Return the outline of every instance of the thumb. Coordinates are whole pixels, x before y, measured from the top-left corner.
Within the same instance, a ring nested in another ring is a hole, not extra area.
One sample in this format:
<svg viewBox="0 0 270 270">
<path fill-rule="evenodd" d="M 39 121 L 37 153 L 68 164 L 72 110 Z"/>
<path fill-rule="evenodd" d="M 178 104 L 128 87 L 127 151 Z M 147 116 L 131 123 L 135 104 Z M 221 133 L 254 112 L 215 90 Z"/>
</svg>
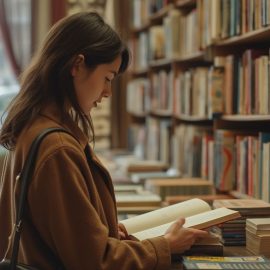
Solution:
<svg viewBox="0 0 270 270">
<path fill-rule="evenodd" d="M 174 231 L 177 231 L 182 228 L 183 224 L 185 223 L 185 219 L 183 218 L 178 218 L 168 229 L 166 233 Z"/>
<path fill-rule="evenodd" d="M 176 222 L 178 223 L 181 228 L 185 223 L 185 218 L 179 217 L 181 218 L 178 218 Z"/>
</svg>

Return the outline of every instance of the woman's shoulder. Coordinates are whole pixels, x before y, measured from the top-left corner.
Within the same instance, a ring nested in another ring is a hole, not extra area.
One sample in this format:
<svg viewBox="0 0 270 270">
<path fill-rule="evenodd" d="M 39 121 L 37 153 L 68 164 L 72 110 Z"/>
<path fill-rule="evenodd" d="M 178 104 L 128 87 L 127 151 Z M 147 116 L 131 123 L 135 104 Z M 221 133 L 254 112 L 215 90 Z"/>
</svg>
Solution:
<svg viewBox="0 0 270 270">
<path fill-rule="evenodd" d="M 39 117 L 33 122 L 24 128 L 17 140 L 16 147 L 17 151 L 22 152 L 23 156 L 25 156 L 29 150 L 31 145 L 37 136 L 43 132 L 47 129 L 52 128 L 61 128 L 65 129 L 68 133 L 60 131 L 55 131 L 47 135 L 42 141 L 39 148 L 39 153 L 42 153 L 43 159 L 55 152 L 61 149 L 68 149 L 72 151 L 78 152 L 78 154 L 83 154 L 83 147 L 75 137 L 70 129 L 60 124 L 50 120 Z"/>
</svg>

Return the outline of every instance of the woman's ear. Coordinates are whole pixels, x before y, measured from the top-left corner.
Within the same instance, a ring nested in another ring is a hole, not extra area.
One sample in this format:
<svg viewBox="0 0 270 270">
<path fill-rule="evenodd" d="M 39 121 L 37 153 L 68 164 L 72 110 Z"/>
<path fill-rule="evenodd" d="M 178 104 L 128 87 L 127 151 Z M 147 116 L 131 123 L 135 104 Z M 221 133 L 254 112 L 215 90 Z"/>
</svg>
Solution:
<svg viewBox="0 0 270 270">
<path fill-rule="evenodd" d="M 84 59 L 85 61 L 84 55 L 80 54 L 76 56 L 71 69 L 71 74 L 74 78 L 76 76 L 83 66 L 84 64 Z"/>
</svg>

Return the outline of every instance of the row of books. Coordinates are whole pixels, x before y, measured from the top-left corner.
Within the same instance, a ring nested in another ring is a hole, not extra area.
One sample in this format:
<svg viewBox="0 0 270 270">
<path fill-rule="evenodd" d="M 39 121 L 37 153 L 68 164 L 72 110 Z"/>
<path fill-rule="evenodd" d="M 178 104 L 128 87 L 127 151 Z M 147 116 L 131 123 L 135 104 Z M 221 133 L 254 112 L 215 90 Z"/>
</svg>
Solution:
<svg viewBox="0 0 270 270">
<path fill-rule="evenodd" d="M 213 142 L 212 127 L 208 126 L 197 126 L 193 125 L 181 124 L 176 127 L 173 135 L 172 142 L 172 167 L 178 169 L 184 177 L 201 177 L 213 181 L 213 150 Z M 212 146 L 210 149 L 210 143 Z"/>
<path fill-rule="evenodd" d="M 201 117 L 210 119 L 214 116 L 224 114 L 238 114 L 247 115 L 252 114 L 265 115 L 270 113 L 270 107 L 269 58 L 269 49 L 249 49 L 244 51 L 241 55 L 229 55 L 225 57 L 219 57 L 219 67 L 215 66 L 207 67 L 199 67 L 179 72 L 162 70 L 152 73 L 150 79 L 136 79 L 129 82 L 128 98 L 128 105 L 132 110 L 144 112 L 148 105 L 148 110 L 164 110 L 179 117 L 192 116 Z M 134 108 L 137 104 L 144 104 L 139 108 Z M 129 102 L 135 97 L 137 102 Z M 174 99 L 174 104 L 171 103 Z"/>
<path fill-rule="evenodd" d="M 263 132 L 259 132 L 259 134 L 251 135 L 238 131 L 220 130 L 215 130 L 215 160 L 214 164 L 215 169 L 214 180 L 216 187 L 222 190 L 238 190 L 240 193 L 247 194 L 256 198 L 262 199 L 268 202 L 270 201 L 269 190 L 270 177 L 269 173 L 270 167 L 269 155 L 270 139 L 269 133 Z"/>
<path fill-rule="evenodd" d="M 170 121 L 165 119 L 161 120 L 151 117 L 147 120 L 147 128 L 148 132 L 144 133 L 146 129 L 143 125 L 138 125 L 138 129 L 141 133 L 137 142 L 132 142 L 136 145 L 133 149 L 142 157 L 154 160 L 159 160 L 171 165 L 170 167 L 180 172 L 183 177 L 201 177 L 209 180 L 215 183 L 216 188 L 223 191 L 236 190 L 243 194 L 247 194 L 254 197 L 269 201 L 269 148 L 270 142 L 269 137 L 269 133 L 263 132 L 249 132 L 224 130 L 216 129 L 213 137 L 212 127 L 205 127 L 183 124 L 176 127 L 173 135 L 171 138 L 169 129 Z M 184 155 L 181 153 L 188 153 Z"/>
<path fill-rule="evenodd" d="M 149 33 L 145 31 L 140 33 L 135 37 L 129 40 L 129 47 L 132 53 L 132 60 L 130 65 L 130 69 L 134 71 L 138 71 L 147 69 L 149 67 L 150 57 L 149 35 Z"/>
<path fill-rule="evenodd" d="M 170 150 L 170 139 L 171 135 L 170 133 L 171 121 L 166 119 L 159 119 L 152 117 L 147 117 L 146 122 L 146 159 L 153 160 L 158 160 L 168 164 L 170 163 L 171 156 L 170 155 L 171 151 Z"/>
<path fill-rule="evenodd" d="M 162 24 L 151 25 L 142 32 L 141 32 L 130 40 L 130 45 L 134 57 L 132 65 L 133 70 L 140 70 L 148 67 L 151 61 L 159 59 L 169 59 L 183 57 L 196 53 L 200 50 L 198 38 L 198 29 L 193 25 L 196 25 L 198 20 L 198 14 L 196 10 L 194 10 L 185 16 L 181 16 L 180 10 L 173 9 L 169 11 L 167 16 L 163 18 Z"/>
<path fill-rule="evenodd" d="M 140 115 L 151 112 L 161 112 L 166 114 L 171 115 L 173 111 L 174 81 L 174 75 L 173 71 L 167 71 L 163 69 L 157 72 L 152 73 L 150 78 L 137 78 L 133 80 L 129 81 L 127 89 L 127 108 L 129 112 Z"/>
<path fill-rule="evenodd" d="M 217 67 L 211 66 L 210 68 L 206 67 L 199 67 L 192 69 L 179 73 L 176 77 L 175 86 L 174 111 L 174 115 L 179 117 L 192 116 L 199 117 L 203 119 L 211 119 L 215 116 L 219 115 L 223 113 L 224 102 L 223 97 L 224 71 L 222 67 Z"/>
<path fill-rule="evenodd" d="M 270 4 L 264 0 L 246 0 L 242 1 L 228 0 L 217 0 L 213 1 L 203 0 L 199 0 L 195 8 L 191 9 L 189 13 L 177 9 L 169 11 L 167 17 L 172 17 L 167 21 L 163 20 L 165 31 L 163 31 L 167 42 L 168 38 L 172 44 L 178 44 L 174 48 L 178 49 L 177 52 L 181 52 L 179 46 L 183 46 L 182 53 L 193 53 L 214 43 L 222 39 L 239 35 L 265 27 L 270 24 Z M 152 13 L 167 5 L 163 3 L 155 7 L 149 0 L 133 0 L 132 10 L 133 18 L 132 24 L 134 28 L 139 28 L 147 24 Z M 200 27 L 193 27 L 199 23 Z M 168 32 L 165 30 L 172 29 Z"/>
<path fill-rule="evenodd" d="M 142 125 L 132 125 L 137 127 L 137 132 L 132 133 L 133 135 L 137 134 L 138 139 L 133 141 L 135 145 L 133 149 L 138 153 L 140 157 L 152 160 L 158 160 L 170 165 L 171 168 L 176 170 L 184 177 L 201 177 L 214 183 L 215 187 L 221 191 L 237 190 L 240 193 L 270 202 L 270 196 L 269 188 L 270 182 L 270 135 L 266 132 L 250 132 L 235 130 L 226 130 L 218 129 L 213 133 L 212 127 L 181 124 L 175 127 L 174 134 L 170 135 L 170 120 L 147 117 L 146 126 Z"/>
<path fill-rule="evenodd" d="M 128 141 L 127 150 L 132 153 L 137 157 L 140 159 L 145 159 L 146 155 L 146 148 L 145 150 L 146 144 L 146 139 L 145 141 L 146 133 L 146 129 L 145 124 L 135 123 L 133 123 L 129 125 L 128 130 Z"/>
<path fill-rule="evenodd" d="M 215 67 L 213 66 L 209 68 L 205 67 L 200 67 L 192 69 L 179 73 L 176 75 L 173 70 L 167 71 L 163 69 L 157 72 L 153 72 L 150 78 L 137 78 L 128 82 L 127 93 L 127 108 L 129 112 L 140 115 L 154 111 L 166 113 L 170 115 L 173 114 L 177 117 L 195 116 L 205 119 L 212 119 L 213 115 L 216 116 L 222 114 L 224 106 L 223 95 L 224 72 L 222 67 Z"/>
<path fill-rule="evenodd" d="M 224 68 L 225 72 L 224 77 L 224 112 L 227 114 L 270 114 L 269 75 L 269 49 L 248 49 L 240 55 L 229 55 L 224 58 Z"/>
<path fill-rule="evenodd" d="M 200 24 L 199 35 L 200 33 L 201 49 L 222 39 L 244 34 L 267 26 L 270 24 L 270 5 L 268 1 L 262 0 L 246 0 L 242 1 L 228 0 L 216 0 L 214 1 L 202 0 L 198 2 L 198 9 L 200 21 L 199 26 Z"/>
<path fill-rule="evenodd" d="M 126 101 L 127 107 L 127 111 L 130 113 L 137 115 L 143 115 L 149 112 L 150 110 L 150 80 L 147 78 L 138 78 L 128 82 L 127 89 L 127 103 Z"/>
<path fill-rule="evenodd" d="M 135 28 L 140 28 L 147 24 L 149 21 L 149 17 L 168 5 L 170 1 L 166 0 L 132 0 L 131 3 L 131 25 Z"/>
<path fill-rule="evenodd" d="M 149 7 L 150 3 L 151 0 L 133 0 L 131 3 L 131 25 L 135 28 L 139 28 L 143 26 L 148 23 L 148 19 L 150 15 Z"/>
<path fill-rule="evenodd" d="M 146 122 L 142 124 L 140 123 L 133 123 L 129 126 L 128 131 L 128 150 L 136 156 L 141 159 L 156 160 L 164 162 L 166 164 L 170 164 L 172 157 L 171 149 L 172 145 L 171 140 L 171 121 L 167 119 L 160 119 L 150 116 L 146 116 Z"/>
</svg>

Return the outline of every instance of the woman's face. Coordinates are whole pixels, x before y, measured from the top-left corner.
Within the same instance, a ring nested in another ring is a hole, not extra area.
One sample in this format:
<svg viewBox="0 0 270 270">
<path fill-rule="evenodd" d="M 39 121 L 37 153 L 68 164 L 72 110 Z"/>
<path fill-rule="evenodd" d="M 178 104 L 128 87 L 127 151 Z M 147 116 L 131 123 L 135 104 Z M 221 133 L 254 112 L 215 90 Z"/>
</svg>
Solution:
<svg viewBox="0 0 270 270">
<path fill-rule="evenodd" d="M 73 77 L 73 81 L 76 95 L 79 104 L 84 113 L 87 114 L 91 111 L 92 108 L 97 106 L 97 103 L 101 102 L 103 97 L 110 97 L 112 94 L 111 89 L 111 85 L 112 81 L 117 74 L 121 64 L 121 56 L 117 57 L 113 62 L 106 64 L 101 64 L 97 66 L 94 70 L 90 70 L 85 64 L 85 60 L 83 55 L 78 55 L 72 68 L 71 73 Z"/>
</svg>

